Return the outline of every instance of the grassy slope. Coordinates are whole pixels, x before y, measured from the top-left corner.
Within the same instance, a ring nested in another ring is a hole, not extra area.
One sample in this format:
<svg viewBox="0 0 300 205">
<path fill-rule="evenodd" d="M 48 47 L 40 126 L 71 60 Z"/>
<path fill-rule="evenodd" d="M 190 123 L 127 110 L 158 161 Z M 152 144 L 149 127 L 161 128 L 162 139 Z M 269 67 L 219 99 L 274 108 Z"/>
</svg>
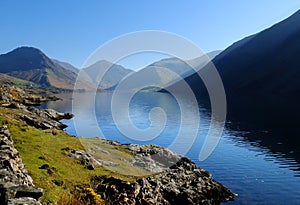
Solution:
<svg viewBox="0 0 300 205">
<path fill-rule="evenodd" d="M 0 83 L 12 83 L 16 85 L 25 86 L 29 86 L 31 85 L 38 86 L 33 83 L 25 80 L 24 80 L 17 78 L 1 73 L 0 74 Z"/>
<path fill-rule="evenodd" d="M 61 78 L 55 74 L 52 70 L 48 69 L 46 69 L 47 75 L 49 82 L 51 85 L 52 86 L 57 88 L 68 89 L 73 89 L 74 87 L 74 82 L 70 82 L 66 79 Z"/>
<path fill-rule="evenodd" d="M 6 109 L 0 108 L 0 124 L 6 124 L 10 131 L 14 141 L 15 146 L 19 152 L 21 156 L 26 168 L 36 184 L 35 185 L 44 189 L 44 194 L 41 201 L 56 202 L 64 195 L 69 195 L 76 186 L 84 187 L 88 187 L 91 177 L 96 176 L 112 176 L 129 180 L 134 180 L 135 176 L 147 175 L 148 173 L 140 168 L 132 166 L 121 159 L 131 159 L 131 153 L 122 146 L 108 145 L 105 141 L 98 138 L 80 138 L 71 136 L 64 132 L 56 130 L 41 130 L 37 129 L 17 120 L 14 114 L 20 110 L 14 109 Z M 100 147 L 102 151 L 94 153 L 95 157 L 121 164 L 120 166 L 107 168 L 108 167 L 101 167 L 94 170 L 89 170 L 82 165 L 79 161 L 68 156 L 68 149 L 84 149 L 82 143 L 87 148 L 95 150 Z M 40 169 L 41 166 L 46 164 L 50 167 L 46 169 Z M 102 152 L 107 150 L 109 153 Z"/>
</svg>

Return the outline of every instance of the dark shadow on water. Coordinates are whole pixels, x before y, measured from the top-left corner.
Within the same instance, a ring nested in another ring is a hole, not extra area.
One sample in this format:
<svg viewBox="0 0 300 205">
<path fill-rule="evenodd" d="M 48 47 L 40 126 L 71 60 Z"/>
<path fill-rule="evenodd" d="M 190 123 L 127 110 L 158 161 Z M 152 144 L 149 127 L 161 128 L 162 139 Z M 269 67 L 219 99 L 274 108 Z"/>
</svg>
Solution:
<svg viewBox="0 0 300 205">
<path fill-rule="evenodd" d="M 246 97 L 245 98 L 241 98 L 237 101 L 230 100 L 228 104 L 227 128 L 236 131 L 240 131 L 240 135 L 242 136 L 244 141 L 251 143 L 255 146 L 268 150 L 270 154 L 281 160 L 284 160 L 283 165 L 295 171 L 296 176 L 300 177 L 300 151 L 299 149 L 300 145 L 299 130 L 300 126 L 299 106 L 294 102 L 298 101 L 282 101 L 278 102 L 273 99 L 250 98 Z"/>
</svg>

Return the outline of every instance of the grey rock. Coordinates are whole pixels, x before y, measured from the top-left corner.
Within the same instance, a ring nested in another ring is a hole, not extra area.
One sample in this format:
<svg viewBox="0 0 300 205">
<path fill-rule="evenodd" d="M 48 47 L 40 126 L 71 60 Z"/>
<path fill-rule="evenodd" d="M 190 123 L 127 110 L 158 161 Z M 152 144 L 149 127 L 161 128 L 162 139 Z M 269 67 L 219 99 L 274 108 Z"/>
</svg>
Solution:
<svg viewBox="0 0 300 205">
<path fill-rule="evenodd" d="M 8 129 L 6 126 L 0 126 L 0 204 L 41 204 L 36 200 L 43 195 L 43 190 L 35 186 L 31 177 L 29 176 L 27 171 L 18 152 L 14 147 L 13 142 Z"/>
<path fill-rule="evenodd" d="M 7 205 L 41 205 L 41 203 L 35 199 L 33 198 L 27 197 L 23 197 L 21 198 L 17 198 L 9 199 Z"/>
<path fill-rule="evenodd" d="M 158 153 L 163 152 L 169 157 L 167 161 L 176 159 L 180 157 L 180 159 L 167 169 L 157 174 L 145 178 L 141 178 L 133 182 L 129 182 L 111 177 L 110 178 L 100 177 L 94 177 L 92 181 L 94 185 L 95 190 L 105 199 L 108 204 L 128 205 L 135 204 L 151 205 L 160 204 L 166 205 L 175 204 L 183 204 L 187 205 L 198 204 L 218 204 L 233 199 L 236 195 L 229 190 L 224 186 L 211 178 L 209 172 L 200 168 L 187 158 L 177 155 L 176 158 L 172 152 L 157 146 L 153 146 L 153 151 L 145 149 L 151 149 L 151 147 L 143 146 L 139 147 L 135 145 L 127 145 L 133 150 L 132 148 L 139 153 L 150 153 L 149 157 Z M 148 162 L 156 161 L 152 159 Z"/>
<path fill-rule="evenodd" d="M 122 145 L 132 152 L 134 156 L 133 160 L 130 163 L 135 166 L 138 166 L 150 172 L 161 172 L 167 169 L 174 164 L 180 160 L 182 156 L 179 155 L 163 147 L 162 147 L 155 145 L 146 145 L 128 144 L 124 144 L 126 145 Z"/>
<path fill-rule="evenodd" d="M 22 104 L 16 103 L 17 102 L 12 102 L 12 103 L 1 105 L 8 108 L 22 109 L 25 110 L 26 108 L 27 107 Z"/>
<path fill-rule="evenodd" d="M 79 159 L 83 165 L 85 165 L 88 169 L 92 170 L 98 167 L 105 166 L 119 166 L 119 164 L 110 161 L 98 159 L 95 158 L 91 155 L 82 150 L 72 150 L 69 152 L 69 156 L 76 159 Z"/>
<path fill-rule="evenodd" d="M 31 126 L 41 129 L 56 129 L 61 130 L 67 127 L 67 126 L 60 122 L 60 120 L 65 119 L 69 119 L 73 117 L 73 115 L 69 113 L 63 113 L 55 112 L 57 111 L 51 109 L 41 110 L 31 107 L 27 107 L 27 110 L 25 110 L 29 113 L 27 114 L 24 113 L 20 115 L 20 118 L 26 123 Z"/>
<path fill-rule="evenodd" d="M 52 109 L 45 109 L 44 111 L 47 116 L 48 114 L 48 117 L 54 120 L 70 119 L 75 115 L 68 113 L 61 113 L 56 111 Z"/>
</svg>

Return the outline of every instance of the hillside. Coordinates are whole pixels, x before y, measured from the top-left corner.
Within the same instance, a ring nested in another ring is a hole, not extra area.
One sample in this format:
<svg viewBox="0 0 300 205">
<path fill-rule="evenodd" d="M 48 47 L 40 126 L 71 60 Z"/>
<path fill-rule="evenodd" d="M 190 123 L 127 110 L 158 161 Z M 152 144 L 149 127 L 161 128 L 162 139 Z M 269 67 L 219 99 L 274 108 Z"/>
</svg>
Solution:
<svg viewBox="0 0 300 205">
<path fill-rule="evenodd" d="M 52 59 L 54 58 L 50 59 L 56 64 L 57 64 L 67 70 L 69 70 L 77 74 L 79 73 L 79 69 L 75 67 L 69 63 L 60 61 L 56 59 Z"/>
<path fill-rule="evenodd" d="M 258 94 L 279 97 L 282 95 L 289 98 L 299 97 L 300 81 L 298 80 L 300 76 L 300 60 L 298 57 L 300 50 L 300 41 L 299 37 L 300 33 L 300 11 L 299 11 L 287 19 L 251 37 L 243 40 L 238 44 L 241 44 L 234 49 L 227 49 L 214 60 L 215 65 L 218 69 L 223 80 L 226 89 L 233 94 L 236 92 L 241 93 Z M 237 79 L 233 81 L 232 79 Z"/>
<path fill-rule="evenodd" d="M 31 47 L 20 47 L 8 53 L 0 55 L 0 72 L 18 78 L 28 81 L 32 82 L 45 87 L 49 87 L 67 89 L 72 89 L 74 85 L 77 75 L 71 71 L 66 69 L 54 62 L 41 51 L 38 49 Z"/>
<path fill-rule="evenodd" d="M 216 51 L 212 51 L 205 54 L 207 55 L 203 55 L 194 59 L 188 60 L 186 62 L 193 67 L 199 67 L 197 68 L 202 67 L 207 63 L 207 57 L 211 60 L 212 60 L 218 55 L 223 52 L 221 51 L 223 50 L 214 50 Z"/>
<path fill-rule="evenodd" d="M 0 74 L 0 85 L 5 84 L 13 84 L 27 86 L 32 86 L 35 85 L 31 82 L 17 78 L 1 73 Z"/>
<path fill-rule="evenodd" d="M 299 116 L 300 110 L 300 59 L 298 56 L 300 52 L 300 10 L 288 18 L 271 27 L 256 34 L 245 38 L 233 44 L 213 59 L 213 62 L 221 77 L 225 87 L 227 102 L 227 117 L 230 122 L 230 127 L 235 130 L 249 130 L 268 131 L 272 137 L 269 139 L 263 135 L 253 135 L 248 139 L 260 142 L 263 146 L 272 147 L 272 152 L 284 152 L 289 153 L 284 148 L 277 145 L 283 139 L 296 149 L 300 144 L 300 140 L 294 135 L 298 130 L 300 120 Z M 203 83 L 197 75 L 193 74 L 184 79 L 190 85 L 201 102 L 207 99 L 207 92 Z M 199 71 L 199 74 L 208 73 L 213 65 L 209 64 Z M 177 84 L 172 84 L 173 88 L 176 88 Z"/>
<path fill-rule="evenodd" d="M 96 83 L 100 89 L 107 89 L 116 86 L 120 81 L 122 79 L 127 75 L 133 72 L 132 70 L 124 68 L 123 66 L 116 64 L 114 64 L 105 60 L 100 60 L 92 65 L 82 69 L 83 73 L 81 73 L 82 78 L 86 79 L 87 80 L 92 83 Z M 99 78 L 103 75 L 102 79 Z"/>
</svg>

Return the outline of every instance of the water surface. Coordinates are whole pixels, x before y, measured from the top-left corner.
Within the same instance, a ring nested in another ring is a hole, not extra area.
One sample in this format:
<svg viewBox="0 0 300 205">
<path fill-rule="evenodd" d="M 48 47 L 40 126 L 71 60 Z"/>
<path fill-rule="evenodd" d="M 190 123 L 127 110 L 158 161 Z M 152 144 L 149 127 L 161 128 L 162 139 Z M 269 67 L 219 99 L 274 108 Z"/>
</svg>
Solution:
<svg viewBox="0 0 300 205">
<path fill-rule="evenodd" d="M 252 130 L 244 130 L 236 129 L 229 121 L 216 148 L 210 156 L 205 161 L 199 161 L 199 154 L 206 136 L 210 122 L 210 116 L 208 111 L 199 105 L 200 117 L 200 123 L 194 143 L 190 149 L 186 151 L 185 141 L 182 140 L 182 149 L 178 145 L 174 151 L 179 153 L 183 153 L 201 167 L 212 173 L 214 179 L 219 181 L 239 195 L 233 202 L 229 202 L 229 204 L 300 204 L 300 178 L 299 151 L 293 146 L 289 142 L 285 142 L 282 136 L 278 142 L 276 138 L 272 139 L 272 135 L 268 132 L 263 130 L 259 132 Z M 140 141 L 134 140 L 122 134 L 117 128 L 113 120 L 111 113 L 111 92 L 97 93 L 95 103 L 88 101 L 85 93 L 82 94 L 82 105 L 78 107 L 79 112 L 77 113 L 76 118 L 80 119 L 80 130 L 80 134 L 88 137 L 95 136 L 97 132 L 96 127 L 100 127 L 104 137 L 124 143 L 153 144 L 169 147 L 176 137 L 181 123 L 186 130 L 192 129 L 195 121 L 198 116 L 191 111 L 187 119 L 181 119 L 180 113 L 180 109 L 176 101 L 171 95 L 164 93 L 141 93 L 137 95 L 131 100 L 129 113 L 132 121 L 139 129 L 145 129 L 151 126 L 149 119 L 149 111 L 154 107 L 158 106 L 165 110 L 167 117 L 167 121 L 166 126 L 159 136 L 152 140 Z M 72 94 L 60 94 L 59 97 L 63 98 L 63 101 L 49 102 L 43 106 L 55 109 L 62 112 L 72 112 Z M 63 122 L 69 126 L 66 130 L 73 135 L 77 135 L 73 120 L 64 120 Z M 92 111 L 86 109 L 91 106 L 95 109 L 97 125 L 95 124 L 91 115 Z"/>
</svg>

